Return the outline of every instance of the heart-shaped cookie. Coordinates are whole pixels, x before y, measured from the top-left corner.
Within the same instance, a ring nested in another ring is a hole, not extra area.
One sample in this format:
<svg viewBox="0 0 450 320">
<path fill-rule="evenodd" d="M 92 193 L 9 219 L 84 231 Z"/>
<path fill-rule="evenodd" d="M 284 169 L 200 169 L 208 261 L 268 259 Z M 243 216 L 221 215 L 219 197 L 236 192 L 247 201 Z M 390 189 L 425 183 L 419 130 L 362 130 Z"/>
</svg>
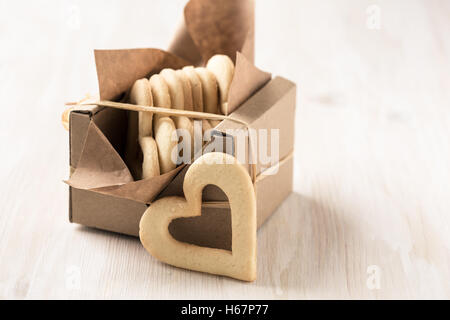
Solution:
<svg viewBox="0 0 450 320">
<path fill-rule="evenodd" d="M 177 197 L 167 197 L 154 202 L 146 211 L 140 221 L 140 240 L 148 252 L 161 261 L 182 268 L 214 274 L 223 275 L 246 281 L 254 281 L 256 277 L 256 200 L 253 185 L 247 171 L 233 156 L 222 153 L 207 153 L 196 160 L 189 168 L 185 176 L 183 187 L 185 198 Z M 198 246 L 178 241 L 171 236 L 168 227 L 172 220 L 179 218 L 201 216 L 202 192 L 207 185 L 216 185 L 227 195 L 231 210 L 232 232 L 232 251 Z"/>
</svg>

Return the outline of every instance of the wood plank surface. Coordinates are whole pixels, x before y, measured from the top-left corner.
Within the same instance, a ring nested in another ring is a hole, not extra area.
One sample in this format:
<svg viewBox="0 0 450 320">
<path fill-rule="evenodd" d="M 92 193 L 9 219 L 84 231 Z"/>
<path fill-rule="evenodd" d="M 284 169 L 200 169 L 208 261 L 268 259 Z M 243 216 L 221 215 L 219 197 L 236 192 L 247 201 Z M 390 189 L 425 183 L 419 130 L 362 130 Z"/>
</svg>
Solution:
<svg viewBox="0 0 450 320">
<path fill-rule="evenodd" d="M 93 48 L 166 47 L 179 21 L 185 1 L 0 1 L 0 102 L 2 113 L 0 120 L 1 163 L 0 212 L 0 299 L 71 298 L 168 299 L 189 298 L 254 299 L 450 298 L 450 36 L 450 1 L 390 0 L 257 1 L 256 24 L 256 64 L 261 68 L 295 81 L 298 86 L 295 155 L 295 190 L 258 233 L 258 280 L 251 284 L 174 268 L 153 260 L 136 239 L 74 225 L 68 222 L 68 187 L 61 181 L 68 177 L 68 134 L 62 127 L 60 119 L 64 103 L 97 91 Z"/>
</svg>

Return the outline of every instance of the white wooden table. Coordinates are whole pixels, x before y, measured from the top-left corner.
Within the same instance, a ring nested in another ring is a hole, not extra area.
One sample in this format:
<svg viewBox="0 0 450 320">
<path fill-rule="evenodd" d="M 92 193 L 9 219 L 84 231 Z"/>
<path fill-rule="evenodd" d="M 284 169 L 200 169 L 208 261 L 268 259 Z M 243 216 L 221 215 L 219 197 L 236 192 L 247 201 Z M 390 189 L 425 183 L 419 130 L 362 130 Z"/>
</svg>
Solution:
<svg viewBox="0 0 450 320">
<path fill-rule="evenodd" d="M 69 298 L 267 298 L 271 299 L 338 298 L 450 298 L 450 36 L 450 1 L 382 0 L 258 1 L 257 16 L 256 62 L 259 67 L 295 81 L 299 87 L 295 159 L 295 190 L 258 233 L 258 280 L 253 284 L 177 269 L 160 263 L 147 254 L 137 239 L 81 227 L 68 222 L 68 187 L 61 182 L 68 176 L 68 135 L 59 122 L 64 103 L 97 91 L 92 48 L 166 47 L 181 14 L 184 1 L 53 1 L 0 1 L 0 96 L 2 115 L 0 119 L 1 162 L 0 217 L 0 299 Z"/>
</svg>

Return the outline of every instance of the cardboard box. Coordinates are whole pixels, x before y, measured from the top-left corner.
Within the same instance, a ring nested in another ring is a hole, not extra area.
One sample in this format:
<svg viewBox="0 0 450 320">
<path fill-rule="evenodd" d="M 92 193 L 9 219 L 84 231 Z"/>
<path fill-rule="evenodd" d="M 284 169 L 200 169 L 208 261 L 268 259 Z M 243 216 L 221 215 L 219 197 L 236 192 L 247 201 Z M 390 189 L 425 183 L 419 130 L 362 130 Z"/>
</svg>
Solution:
<svg viewBox="0 0 450 320">
<path fill-rule="evenodd" d="M 233 0 L 225 2 L 219 7 L 216 2 L 209 0 L 190 0 L 185 9 L 185 20 L 168 52 L 156 49 L 96 50 L 95 55 L 101 100 L 121 101 L 135 80 L 158 72 L 164 68 L 178 69 L 186 65 L 200 65 L 215 53 L 226 53 L 235 61 L 235 74 L 231 85 L 228 104 L 231 114 L 215 128 L 214 141 L 231 142 L 234 147 L 237 138 L 228 129 L 279 129 L 279 162 L 270 167 L 258 161 L 254 166 L 248 164 L 249 156 L 244 161 L 254 181 L 257 203 L 257 215 L 258 227 L 262 225 L 292 190 L 293 169 L 294 127 L 296 96 L 295 84 L 279 76 L 271 80 L 271 75 L 253 67 L 253 1 Z M 132 111 L 103 107 L 99 104 L 91 106 L 77 106 L 70 114 L 70 157 L 71 175 L 68 181 L 70 198 L 69 213 L 70 222 L 138 237 L 140 218 L 151 203 L 162 197 L 174 195 L 183 196 L 182 184 L 188 165 L 183 165 L 168 173 L 151 179 L 135 181 L 132 168 L 140 164 L 138 157 L 130 156 L 127 146 L 130 140 L 129 128 L 133 128 L 135 136 L 137 125 L 131 122 Z M 231 217 L 226 197 L 222 191 L 212 186 L 207 186 L 202 194 L 204 202 L 201 217 L 176 219 L 170 224 L 169 231 L 178 240 L 203 246 L 226 249 L 231 249 Z M 245 154 L 251 155 L 251 139 L 245 138 Z M 219 20 L 225 22 L 217 28 L 208 28 L 207 25 Z M 236 150 L 226 150 L 234 155 Z"/>
<path fill-rule="evenodd" d="M 258 176 L 255 184 L 258 227 L 262 225 L 278 206 L 292 192 L 293 164 L 292 154 L 294 143 L 294 127 L 296 96 L 296 84 L 277 76 L 268 83 L 247 101 L 234 113 L 238 116 L 249 116 L 252 128 L 280 128 L 280 161 L 277 175 Z M 144 201 L 137 201 L 105 193 L 101 190 L 86 190 L 70 187 L 70 195 L 69 218 L 71 222 L 106 230 L 134 236 L 138 236 L 139 220 L 149 204 Z M 226 201 L 225 194 L 213 187 L 208 186 L 204 192 L 204 208 L 201 218 L 175 220 L 172 224 L 170 230 L 174 237 L 185 242 L 221 248 L 231 248 L 231 225 L 229 208 L 218 202 Z M 123 132 L 116 129 L 126 122 L 126 111 L 94 106 L 88 109 L 73 111 L 70 118 L 70 159 L 72 168 L 77 168 L 81 153 L 85 143 L 90 124 L 95 123 L 107 139 L 119 154 L 123 153 Z M 167 182 L 162 192 L 156 195 L 155 199 L 171 195 L 183 196 L 182 184 L 186 166 L 173 176 L 172 180 Z M 237 124 L 225 120 L 215 129 L 220 132 Z"/>
</svg>

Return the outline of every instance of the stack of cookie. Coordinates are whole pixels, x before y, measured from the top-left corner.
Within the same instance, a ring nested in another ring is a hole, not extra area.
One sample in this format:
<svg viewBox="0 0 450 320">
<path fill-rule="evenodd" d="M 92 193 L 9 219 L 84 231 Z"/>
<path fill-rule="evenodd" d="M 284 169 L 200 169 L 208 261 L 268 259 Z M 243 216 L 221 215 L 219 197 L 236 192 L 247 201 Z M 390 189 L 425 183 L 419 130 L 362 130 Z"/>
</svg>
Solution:
<svg viewBox="0 0 450 320">
<path fill-rule="evenodd" d="M 180 70 L 164 69 L 158 74 L 154 74 L 149 79 L 145 78 L 136 81 L 130 91 L 128 103 L 139 105 L 160 107 L 217 114 L 228 114 L 228 94 L 234 73 L 234 65 L 231 59 L 225 55 L 215 55 L 210 59 L 205 67 L 199 67 L 187 66 Z M 172 154 L 182 139 L 190 138 L 191 153 L 190 160 L 194 158 L 194 139 L 201 139 L 199 144 L 202 145 L 203 137 L 194 137 L 194 121 L 201 121 L 203 134 L 217 125 L 217 121 L 209 120 L 194 120 L 183 116 L 171 117 L 145 112 L 139 112 L 138 119 L 138 142 L 143 154 L 142 169 L 142 179 L 146 179 L 167 173 L 176 168 L 177 162 L 173 159 Z M 178 141 L 172 137 L 182 131 L 186 134 L 178 135 Z"/>
</svg>

